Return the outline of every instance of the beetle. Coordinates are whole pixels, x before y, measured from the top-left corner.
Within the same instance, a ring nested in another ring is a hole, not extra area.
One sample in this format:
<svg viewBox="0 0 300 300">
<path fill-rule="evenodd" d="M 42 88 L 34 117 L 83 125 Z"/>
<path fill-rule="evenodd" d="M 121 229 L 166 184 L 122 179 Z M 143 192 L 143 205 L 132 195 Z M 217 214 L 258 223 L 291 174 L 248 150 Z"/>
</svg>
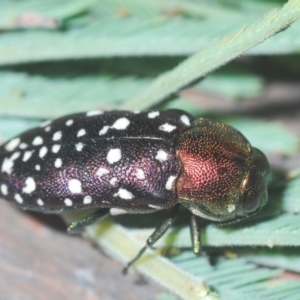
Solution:
<svg viewBox="0 0 300 300">
<path fill-rule="evenodd" d="M 93 213 L 71 224 L 68 230 L 76 231 L 108 214 L 133 213 L 149 213 L 171 208 L 171 212 L 148 239 L 145 245 L 134 259 L 129 262 L 125 270 L 162 236 L 172 223 L 177 213 L 179 205 L 186 207 L 191 213 L 191 227 L 193 250 L 196 255 L 200 254 L 200 233 L 197 222 L 197 217 L 225 223 L 239 220 L 252 215 L 261 209 L 267 202 L 267 183 L 270 176 L 270 167 L 264 154 L 252 146 L 240 132 L 226 124 L 202 118 L 196 119 L 186 112 L 179 110 L 132 112 L 126 111 L 92 111 L 65 116 L 52 121 L 48 121 L 10 140 L 0 147 L 0 191 L 2 198 L 12 202 L 20 208 L 47 213 L 69 212 L 90 209 L 98 209 Z"/>
</svg>

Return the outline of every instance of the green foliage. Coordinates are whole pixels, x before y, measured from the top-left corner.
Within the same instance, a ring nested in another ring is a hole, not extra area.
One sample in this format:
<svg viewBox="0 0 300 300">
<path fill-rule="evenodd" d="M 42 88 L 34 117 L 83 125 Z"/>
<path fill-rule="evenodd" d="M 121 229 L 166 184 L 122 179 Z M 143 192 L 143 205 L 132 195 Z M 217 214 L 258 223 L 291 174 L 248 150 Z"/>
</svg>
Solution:
<svg viewBox="0 0 300 300">
<path fill-rule="evenodd" d="M 230 69 L 225 72 L 216 72 L 211 76 L 206 77 L 199 85 L 194 87 L 212 93 L 221 97 L 227 97 L 232 100 L 237 100 L 243 98 L 250 97 L 254 97 L 259 95 L 263 88 L 263 82 L 261 78 L 252 74 L 243 74 L 243 72 L 230 72 Z M 216 91 L 216 85 L 218 88 Z"/>
<path fill-rule="evenodd" d="M 300 273 L 300 265 L 299 248 L 295 247 L 286 248 L 282 247 L 272 248 L 266 248 L 256 247 L 253 249 L 249 248 L 236 248 L 236 254 L 245 258 L 247 261 L 261 265 L 273 267 L 279 267 L 279 268 L 295 272 Z"/>
<path fill-rule="evenodd" d="M 204 116 L 224 121 L 239 129 L 253 145 L 262 150 L 275 162 L 284 158 L 299 155 L 299 136 L 279 120 L 259 102 L 266 89 L 267 82 L 273 79 L 273 68 L 283 70 L 279 77 L 299 76 L 299 40 L 300 22 L 293 22 L 300 18 L 300 0 L 292 0 L 282 7 L 283 1 L 252 0 L 244 1 L 218 0 L 211 1 L 157 0 L 79 0 L 73 1 L 59 0 L 2 0 L 0 16 L 0 137 L 2 141 L 38 124 L 42 120 L 80 111 L 98 109 L 125 109 L 178 108 L 186 110 L 196 116 Z M 300 272 L 299 264 L 300 232 L 300 188 L 299 165 L 287 171 L 288 167 L 276 171 L 270 190 L 269 203 L 260 214 L 244 222 L 226 227 L 217 227 L 212 223 L 203 220 L 201 229 L 205 251 L 216 259 L 215 268 L 209 264 L 207 257 L 195 258 L 190 251 L 181 252 L 182 248 L 191 248 L 190 234 L 182 213 L 183 222 L 179 223 L 157 243 L 157 247 L 172 247 L 181 254 L 168 260 L 154 253 L 148 254 L 136 264 L 136 269 L 184 299 L 217 299 L 215 292 L 223 299 L 297 299 L 300 291 L 298 281 L 283 278 L 286 271 Z M 86 234 L 117 259 L 127 263 L 141 247 L 140 238 L 144 241 L 153 229 L 139 230 L 125 230 L 109 221 L 105 221 L 88 229 Z M 213 71 L 244 53 L 248 55 L 218 70 Z M 159 296 L 161 300 L 174 299 L 178 296 L 164 294 Z M 252 105 L 260 109 L 256 115 Z M 264 54 L 263 59 L 255 57 Z M 134 220 L 138 223 L 138 215 Z"/>
<path fill-rule="evenodd" d="M 30 14 L 39 15 L 42 17 L 51 17 L 58 22 L 62 22 L 70 18 L 81 14 L 86 12 L 91 6 L 96 1 L 90 0 L 89 1 L 73 0 L 72 2 L 64 0 L 46 0 L 42 1 L 34 0 L 21 1 L 17 0 L 2 0 L 1 6 L 0 30 L 11 30 L 20 28 L 24 27 L 20 23 L 20 17 L 25 16 L 29 17 Z M 52 23 L 55 29 L 55 24 Z M 58 23 L 57 26 L 61 26 Z"/>
<path fill-rule="evenodd" d="M 205 277 L 209 285 L 217 287 L 219 293 L 223 299 L 229 299 L 233 300 L 238 299 L 288 299 L 296 294 L 299 295 L 300 287 L 296 281 L 279 279 L 273 279 L 283 274 L 283 270 L 278 269 L 258 268 L 255 264 L 246 262 L 248 261 L 243 258 L 235 259 L 219 259 L 215 267 L 210 265 L 209 264 L 206 258 L 196 258 L 187 253 L 183 253 L 172 260 L 176 265 L 187 271 L 191 272 L 195 275 L 201 277 Z"/>
<path fill-rule="evenodd" d="M 93 109 L 105 108 L 110 109 L 119 105 L 126 99 L 131 97 L 145 86 L 148 81 L 127 76 L 119 78 L 113 78 L 109 76 L 101 75 L 79 77 L 71 78 L 67 76 L 56 78 L 49 78 L 49 76 L 39 76 L 16 72 L 0 72 L 0 80 L 2 83 L 2 88 L 0 88 L 0 113 L 4 115 L 29 117 L 52 118 L 67 114 Z"/>
<path fill-rule="evenodd" d="M 295 177 L 297 178 L 294 178 L 288 182 L 282 196 L 283 201 L 282 205 L 282 209 L 287 212 L 294 213 L 299 213 L 300 211 L 300 196 L 299 198 L 300 192 L 300 177 Z"/>
<path fill-rule="evenodd" d="M 249 6 L 245 8 L 241 7 L 228 7 L 203 1 L 196 4 L 192 1 L 169 2 L 165 1 L 113 1 L 48 1 L 41 7 L 40 1 L 36 0 L 26 1 L 24 6 L 19 6 L 18 1 L 10 1 L 6 0 L 1 6 L 4 16 L 2 25 L 3 29 L 17 26 L 14 20 L 23 10 L 40 14 L 47 12 L 61 22 L 61 30 L 54 30 L 11 31 L 0 37 L 0 65 L 48 60 L 77 59 L 120 56 L 189 55 L 207 47 L 218 40 L 226 34 L 234 32 L 243 26 L 251 24 L 277 5 L 269 5 L 262 7 Z M 300 29 L 300 24 L 296 23 L 287 29 L 287 33 L 280 34 L 265 43 L 248 52 L 254 54 L 284 54 L 299 51 L 299 39 L 296 38 Z M 264 33 L 257 29 L 253 29 L 253 33 L 258 37 Z M 250 37 L 244 34 L 245 41 L 241 42 L 245 45 Z M 268 21 L 272 28 L 274 14 Z"/>
<path fill-rule="evenodd" d="M 298 149 L 299 145 L 299 139 L 293 133 L 288 131 L 285 127 L 280 124 L 273 122 L 266 122 L 262 120 L 251 118 L 253 119 L 243 119 L 231 118 L 229 119 L 224 119 L 225 122 L 231 125 L 241 131 L 247 138 L 251 144 L 256 145 L 256 147 L 267 153 L 274 152 L 279 152 L 290 155 L 296 153 Z"/>
</svg>

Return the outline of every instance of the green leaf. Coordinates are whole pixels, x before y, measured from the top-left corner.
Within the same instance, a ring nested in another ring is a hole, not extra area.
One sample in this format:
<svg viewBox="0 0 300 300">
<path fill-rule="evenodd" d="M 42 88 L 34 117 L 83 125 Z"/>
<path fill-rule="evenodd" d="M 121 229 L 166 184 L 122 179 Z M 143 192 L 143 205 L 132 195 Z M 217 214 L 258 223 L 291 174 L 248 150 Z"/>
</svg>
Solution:
<svg viewBox="0 0 300 300">
<path fill-rule="evenodd" d="M 109 109 L 116 108 L 121 104 L 144 88 L 150 82 L 149 78 L 138 79 L 130 76 L 118 77 L 99 75 L 101 72 L 95 74 L 87 73 L 82 76 L 76 74 L 69 75 L 70 69 L 60 69 L 60 76 L 58 76 L 56 69 L 43 69 L 44 76 L 40 76 L 18 72 L 4 71 L 0 72 L 0 79 L 2 84 L 0 88 L 0 114 L 14 116 L 34 117 L 43 118 L 52 118 L 71 113 L 99 108 L 104 109 Z M 241 75 L 240 80 L 234 83 L 236 76 L 226 75 L 213 75 L 204 81 L 203 89 L 213 91 L 214 85 L 218 86 L 218 90 L 228 96 L 233 95 L 246 96 L 250 93 L 255 94 L 261 88 L 259 80 L 255 76 Z M 181 104 L 177 101 L 173 101 L 169 107 L 181 108 L 190 111 L 186 102 L 181 98 Z M 203 111 L 197 106 L 191 104 L 190 110 L 194 115 Z"/>
<path fill-rule="evenodd" d="M 193 2 L 187 4 L 183 1 L 169 5 L 158 5 L 153 9 L 154 4 L 143 2 L 144 8 L 136 1 L 113 1 L 99 2 L 97 13 L 66 23 L 66 31 L 41 31 L 11 32 L 0 35 L 0 65 L 53 60 L 93 58 L 97 57 L 134 56 L 190 55 L 216 42 L 216 47 L 205 50 L 207 54 L 210 50 L 212 55 L 207 55 L 208 63 L 216 63 L 215 68 L 221 65 L 217 60 L 226 53 L 226 61 L 230 60 L 262 41 L 276 32 L 286 27 L 299 17 L 299 9 L 297 0 L 291 0 L 282 10 L 268 14 L 261 22 L 247 29 L 241 26 L 249 25 L 267 11 L 245 10 L 241 11 L 226 9 L 220 6 L 199 3 L 198 5 Z M 299 43 L 297 36 L 300 29 L 300 24 L 297 23 L 267 42 L 250 51 L 249 54 L 283 54 L 295 52 L 299 53 Z M 73 13 L 83 11 L 85 1 L 79 1 L 78 8 L 73 2 L 64 5 L 76 6 Z M 191 11 L 198 11 L 202 18 L 189 18 Z M 221 37 L 237 30 L 236 35 L 230 35 L 226 40 L 218 41 Z M 171 18 L 167 13 L 178 10 L 182 13 Z M 53 15 L 65 9 L 60 5 L 54 8 Z M 67 9 L 63 17 L 71 15 L 72 9 Z M 95 10 L 98 6 L 92 6 L 91 11 Z M 122 15 L 121 9 L 125 10 L 125 16 Z M 105 8 L 108 2 L 109 9 Z"/>
<path fill-rule="evenodd" d="M 290 155 L 295 153 L 298 151 L 299 143 L 299 138 L 281 124 L 274 122 L 267 122 L 262 120 L 251 118 L 253 119 L 227 118 L 223 118 L 222 120 L 232 126 L 241 131 L 245 135 L 252 145 L 258 148 L 264 152 L 269 153 L 275 152 Z"/>
<path fill-rule="evenodd" d="M 263 83 L 262 79 L 257 76 L 243 73 L 241 72 L 216 72 L 203 79 L 195 88 L 203 91 L 211 93 L 219 96 L 228 98 L 232 100 L 241 98 L 252 97 L 256 97 L 262 92 L 263 88 Z"/>
<path fill-rule="evenodd" d="M 0 117 L 0 143 L 13 137 L 23 131 L 32 128 L 36 127 L 40 122 L 40 120 L 33 119 L 29 119 L 11 118 Z"/>
<path fill-rule="evenodd" d="M 297 177 L 287 182 L 287 185 L 283 193 L 283 196 L 282 209 L 287 212 L 295 213 L 299 213 L 300 211 L 300 177 Z"/>
<path fill-rule="evenodd" d="M 277 246 L 300 246 L 300 240 L 298 237 L 300 233 L 299 223 L 300 221 L 300 216 L 291 214 L 284 214 L 268 219 L 263 219 L 256 223 L 239 223 L 235 226 L 226 226 L 218 227 L 217 224 L 209 224 L 205 227 L 203 227 L 201 233 L 203 246 L 219 247 L 230 246 L 262 246 L 271 248 Z M 174 228 L 166 234 L 156 243 L 156 247 L 168 247 L 191 248 L 190 227 L 184 227 L 179 229 Z M 154 229 L 138 230 L 137 236 L 145 240 L 154 230 Z"/>
<path fill-rule="evenodd" d="M 46 118 L 54 118 L 63 115 L 96 109 L 111 109 L 118 106 L 126 99 L 132 96 L 144 87 L 149 82 L 146 80 L 133 78 L 133 77 L 114 78 L 107 76 L 90 76 L 70 78 L 69 77 L 61 78 L 49 78 L 41 76 L 32 76 L 24 73 L 10 72 L 0 72 L 0 79 L 1 83 L 0 92 L 0 114 L 4 115 L 33 117 Z"/>
<path fill-rule="evenodd" d="M 248 263 L 245 259 L 236 259 L 232 260 L 219 259 L 214 267 L 209 264 L 208 259 L 204 257 L 197 258 L 191 253 L 184 253 L 172 259 L 171 259 L 175 264 L 187 272 L 204 279 L 207 284 L 217 289 L 222 299 L 238 300 L 241 299 L 270 299 L 286 300 L 288 296 L 295 295 L 299 295 L 300 289 L 298 282 L 291 280 L 279 280 L 276 278 L 282 274 L 282 270 L 278 269 L 257 268 L 255 264 Z"/>
<path fill-rule="evenodd" d="M 235 254 L 244 258 L 248 261 L 261 265 L 271 267 L 276 267 L 295 272 L 300 273 L 300 265 L 299 248 L 290 248 L 292 247 L 287 248 L 285 247 L 269 249 L 263 248 L 257 248 L 253 249 L 248 247 L 249 248 L 236 248 L 233 250 Z"/>
<path fill-rule="evenodd" d="M 200 279 L 189 275 L 178 268 L 165 259 L 156 254 L 152 251 L 148 251 L 135 265 L 135 267 L 140 273 L 145 275 L 161 285 L 167 288 L 182 298 L 189 300 L 197 299 L 210 300 L 215 300 L 219 299 L 214 293 L 210 292 L 208 288 L 202 283 Z M 87 228 L 86 235 L 109 253 L 109 255 L 126 264 L 141 248 L 142 244 L 131 235 L 119 226 L 108 220 L 103 220 L 98 223 Z"/>
<path fill-rule="evenodd" d="M 264 18 L 248 27 L 242 27 L 234 34 L 225 37 L 221 40 L 215 43 L 201 52 L 194 55 L 184 61 L 178 66 L 172 70 L 160 76 L 143 92 L 134 97 L 131 101 L 127 102 L 123 108 L 127 108 L 134 107 L 139 109 L 143 109 L 158 103 L 179 90 L 204 76 L 208 73 L 224 64 L 263 41 L 280 30 L 284 28 L 300 17 L 300 1 L 295 0 L 291 0 L 279 11 L 275 10 L 267 14 Z"/>
<path fill-rule="evenodd" d="M 47 25 L 41 22 L 38 27 L 43 27 L 55 29 L 60 24 L 55 25 L 55 21 L 60 22 L 66 19 L 77 15 L 87 11 L 95 0 L 84 1 L 80 0 L 66 1 L 68 0 L 43 0 L 42 2 L 38 0 L 28 0 L 24 1 L 12 0 L 1 0 L 1 7 L 0 30 L 10 30 L 25 27 L 26 23 L 20 24 L 20 19 L 23 15 L 24 21 L 29 22 L 37 21 L 37 18 L 43 18 L 45 22 L 46 20 L 45 18 L 54 18 L 52 20 L 48 19 L 51 23 Z"/>
<path fill-rule="evenodd" d="M 249 245 L 256 245 L 272 247 L 277 246 L 300 246 L 300 239 L 298 238 L 300 234 L 300 215 L 295 215 L 286 213 L 271 219 L 264 220 L 251 226 L 244 225 L 239 230 L 231 228 L 219 228 L 213 225 L 209 225 L 206 229 L 204 236 L 205 244 L 212 246 L 223 246 L 234 245 L 238 246 Z"/>
</svg>

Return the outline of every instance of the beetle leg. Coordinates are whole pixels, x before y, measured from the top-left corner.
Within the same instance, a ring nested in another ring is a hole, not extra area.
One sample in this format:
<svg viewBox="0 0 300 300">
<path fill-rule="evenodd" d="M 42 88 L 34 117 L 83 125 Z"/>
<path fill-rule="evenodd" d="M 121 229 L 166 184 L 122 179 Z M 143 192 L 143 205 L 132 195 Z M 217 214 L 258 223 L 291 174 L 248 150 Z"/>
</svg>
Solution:
<svg viewBox="0 0 300 300">
<path fill-rule="evenodd" d="M 196 256 L 200 256 L 201 252 L 201 233 L 199 224 L 198 217 L 193 214 L 191 214 L 190 224 L 191 236 L 193 251 Z"/>
<path fill-rule="evenodd" d="M 83 218 L 76 221 L 72 222 L 68 228 L 68 232 L 71 233 L 75 233 L 83 230 L 86 226 L 90 225 L 95 222 L 103 218 L 110 213 L 108 208 L 103 208 L 105 209 L 101 209 Z"/>
<path fill-rule="evenodd" d="M 123 274 L 126 274 L 130 266 L 138 260 L 143 254 L 146 250 L 148 248 L 152 247 L 157 240 L 165 233 L 172 224 L 174 220 L 177 215 L 179 205 L 175 205 L 168 216 L 166 218 L 155 230 L 147 240 L 145 245 L 138 253 L 127 265 L 123 270 Z"/>
</svg>

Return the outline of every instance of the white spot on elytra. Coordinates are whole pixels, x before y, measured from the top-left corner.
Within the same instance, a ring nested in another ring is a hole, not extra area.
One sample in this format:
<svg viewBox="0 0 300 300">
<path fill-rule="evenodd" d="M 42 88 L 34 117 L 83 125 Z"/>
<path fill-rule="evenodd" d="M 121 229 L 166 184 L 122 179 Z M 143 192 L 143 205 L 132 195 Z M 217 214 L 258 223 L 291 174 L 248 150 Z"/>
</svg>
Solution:
<svg viewBox="0 0 300 300">
<path fill-rule="evenodd" d="M 156 111 L 148 113 L 148 118 L 153 119 L 160 115 L 160 112 L 159 111 Z"/>
<path fill-rule="evenodd" d="M 112 126 L 110 127 L 118 130 L 123 130 L 127 128 L 129 126 L 130 122 L 127 118 L 121 118 L 117 120 L 116 120 Z"/>
<path fill-rule="evenodd" d="M 36 165 L 35 168 L 35 170 L 40 171 L 41 169 L 40 165 Z"/>
<path fill-rule="evenodd" d="M 20 156 L 20 152 L 16 152 L 9 158 L 5 158 L 3 161 L 1 169 L 2 172 L 7 172 L 5 173 L 11 174 L 13 169 L 14 164 L 14 160 L 15 160 Z"/>
<path fill-rule="evenodd" d="M 13 139 L 6 144 L 5 149 L 8 151 L 13 151 L 19 144 L 21 140 L 19 139 L 21 138 L 15 138 Z"/>
<path fill-rule="evenodd" d="M 1 187 L 1 193 L 4 195 L 8 195 L 8 188 L 6 184 L 2 184 Z"/>
<path fill-rule="evenodd" d="M 39 157 L 42 158 L 47 154 L 48 150 L 46 146 L 44 146 L 40 149 L 39 153 Z"/>
<path fill-rule="evenodd" d="M 181 122 L 185 124 L 186 126 L 190 126 L 191 125 L 190 120 L 186 115 L 182 115 L 180 118 Z"/>
<path fill-rule="evenodd" d="M 19 194 L 15 194 L 14 199 L 20 204 L 24 203 L 23 202 L 23 199 L 22 198 Z"/>
<path fill-rule="evenodd" d="M 61 145 L 57 144 L 56 144 L 52 146 L 52 152 L 54 153 L 58 153 L 61 147 Z"/>
<path fill-rule="evenodd" d="M 110 214 L 114 216 L 117 215 L 127 214 L 128 212 L 126 210 L 118 208 L 111 208 L 110 210 Z"/>
<path fill-rule="evenodd" d="M 75 146 L 77 151 L 82 151 L 82 150 L 84 146 L 84 144 L 80 142 L 81 143 L 77 143 Z"/>
<path fill-rule="evenodd" d="M 96 174 L 98 177 L 102 177 L 102 176 L 107 174 L 110 173 L 109 170 L 105 169 L 107 168 L 100 167 L 97 171 Z"/>
<path fill-rule="evenodd" d="M 109 128 L 109 126 L 105 126 L 99 131 L 99 135 L 103 135 L 106 134 Z"/>
<path fill-rule="evenodd" d="M 21 143 L 19 146 L 20 149 L 25 149 L 29 146 L 25 143 Z"/>
<path fill-rule="evenodd" d="M 64 201 L 65 205 L 68 206 L 72 206 L 73 204 L 72 200 L 68 198 L 67 197 Z"/>
<path fill-rule="evenodd" d="M 28 161 L 32 155 L 34 151 L 34 150 L 30 151 L 25 151 L 23 157 L 22 161 L 23 159 L 23 163 L 24 162 Z"/>
<path fill-rule="evenodd" d="M 160 161 L 166 161 L 168 158 L 168 153 L 163 150 L 159 150 L 157 153 L 157 156 L 156 154 L 155 159 L 159 160 Z"/>
<path fill-rule="evenodd" d="M 77 134 L 77 137 L 80 137 L 85 135 L 86 134 L 86 130 L 84 129 L 80 129 Z"/>
<path fill-rule="evenodd" d="M 60 158 L 58 158 L 56 159 L 54 164 L 56 168 L 60 168 L 62 165 L 62 159 Z"/>
<path fill-rule="evenodd" d="M 45 127 L 49 125 L 49 123 L 50 125 L 52 121 L 50 120 L 48 120 L 40 124 L 40 127 Z"/>
<path fill-rule="evenodd" d="M 92 203 L 92 197 L 90 196 L 85 196 L 83 200 L 84 205 L 85 204 L 89 204 Z"/>
<path fill-rule="evenodd" d="M 164 209 L 162 207 L 150 204 L 149 203 L 148 207 L 153 208 L 159 210 Z"/>
<path fill-rule="evenodd" d="M 58 131 L 54 133 L 53 136 L 52 140 L 55 141 L 56 141 L 60 140 L 62 136 L 62 132 L 60 131 Z"/>
<path fill-rule="evenodd" d="M 117 182 L 118 181 L 117 177 L 112 177 L 110 180 L 110 184 L 114 186 Z"/>
<path fill-rule="evenodd" d="M 82 192 L 82 186 L 81 182 L 77 179 L 71 179 L 70 181 L 69 179 L 68 185 L 69 189 L 73 194 L 77 194 Z"/>
<path fill-rule="evenodd" d="M 51 126 L 47 126 L 46 128 L 45 126 L 45 131 L 48 132 L 51 130 Z"/>
<path fill-rule="evenodd" d="M 165 187 L 167 190 L 171 190 L 172 188 L 173 183 L 176 178 L 176 176 L 170 176 L 167 181 Z"/>
<path fill-rule="evenodd" d="M 12 160 L 16 160 L 20 155 L 20 152 L 14 152 L 12 156 L 11 157 Z"/>
<path fill-rule="evenodd" d="M 71 126 L 74 122 L 74 120 L 72 119 L 68 119 L 70 120 L 67 120 L 65 124 L 67 125 L 65 126 Z"/>
<path fill-rule="evenodd" d="M 43 206 L 44 204 L 43 200 L 41 199 L 39 199 L 36 201 L 39 206 Z"/>
<path fill-rule="evenodd" d="M 110 163 L 108 164 L 112 164 L 119 161 L 122 157 L 121 152 L 121 150 L 117 148 L 115 149 L 113 149 L 109 150 L 108 154 L 107 155 L 107 161 Z"/>
<path fill-rule="evenodd" d="M 141 112 L 138 110 L 133 111 L 134 114 L 139 114 Z"/>
<path fill-rule="evenodd" d="M 29 194 L 36 190 L 36 185 L 35 181 L 32 177 L 28 177 L 25 181 L 25 186 L 22 190 L 23 192 Z"/>
<path fill-rule="evenodd" d="M 137 168 L 135 174 L 137 178 L 141 180 L 145 179 L 145 175 L 143 170 L 139 168 Z"/>
<path fill-rule="evenodd" d="M 37 137 L 36 136 L 32 142 L 33 145 L 35 146 L 42 145 L 43 144 L 43 140 L 42 137 L 38 136 Z"/>
<path fill-rule="evenodd" d="M 103 114 L 103 112 L 98 110 L 93 110 L 95 111 L 90 111 L 86 113 L 86 116 L 90 117 L 88 116 L 93 116 Z"/>
<path fill-rule="evenodd" d="M 230 213 L 234 211 L 235 211 L 236 207 L 234 204 L 229 204 L 227 207 L 228 212 Z"/>
<path fill-rule="evenodd" d="M 159 125 L 159 130 L 161 130 L 167 132 L 171 132 L 176 129 L 176 126 L 172 125 L 168 123 L 166 123 L 164 124 L 160 126 Z"/>
<path fill-rule="evenodd" d="M 116 193 L 112 196 L 116 197 L 120 197 L 122 199 L 129 200 L 134 198 L 133 194 L 127 190 L 122 188 L 120 188 L 117 193 Z"/>
</svg>

